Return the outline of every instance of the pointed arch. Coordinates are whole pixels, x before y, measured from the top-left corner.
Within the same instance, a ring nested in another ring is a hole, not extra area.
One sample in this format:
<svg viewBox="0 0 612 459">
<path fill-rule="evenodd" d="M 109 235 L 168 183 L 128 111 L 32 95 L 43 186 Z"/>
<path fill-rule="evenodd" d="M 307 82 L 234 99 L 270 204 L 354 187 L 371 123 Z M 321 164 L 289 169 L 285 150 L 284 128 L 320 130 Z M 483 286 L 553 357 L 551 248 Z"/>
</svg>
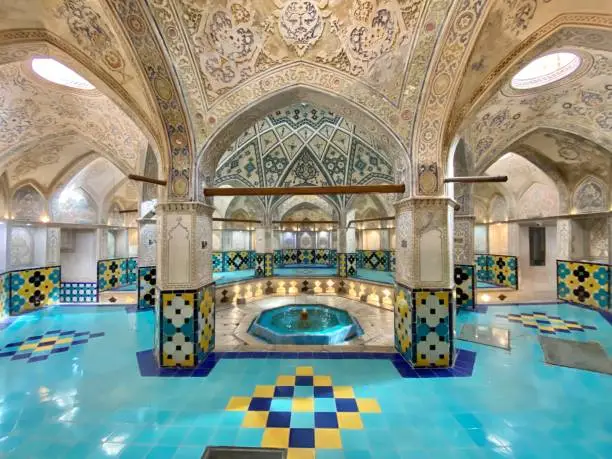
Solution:
<svg viewBox="0 0 612 459">
<path fill-rule="evenodd" d="M 572 210 L 578 213 L 599 212 L 607 210 L 608 206 L 608 186 L 604 181 L 591 175 L 588 175 L 576 186 L 572 198 Z"/>
</svg>

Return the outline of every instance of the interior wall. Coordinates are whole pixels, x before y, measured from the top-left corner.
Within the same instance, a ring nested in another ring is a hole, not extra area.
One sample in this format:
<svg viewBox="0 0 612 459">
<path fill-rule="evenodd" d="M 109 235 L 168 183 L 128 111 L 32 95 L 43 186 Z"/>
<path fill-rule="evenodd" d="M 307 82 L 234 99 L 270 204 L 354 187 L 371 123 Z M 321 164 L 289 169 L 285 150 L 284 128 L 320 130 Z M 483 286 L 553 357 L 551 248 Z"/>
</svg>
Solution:
<svg viewBox="0 0 612 459">
<path fill-rule="evenodd" d="M 129 253 L 129 248 L 128 231 L 129 230 L 125 229 L 115 231 L 115 258 L 122 258 L 127 257 Z"/>
<path fill-rule="evenodd" d="M 483 254 L 488 253 L 488 229 L 487 225 L 474 225 L 474 254 Z"/>
<path fill-rule="evenodd" d="M 7 230 L 7 226 L 4 222 L 0 222 L 0 273 L 7 271 L 7 256 L 8 256 L 7 252 L 8 242 L 7 235 L 8 231 Z"/>
<path fill-rule="evenodd" d="M 519 288 L 526 287 L 535 291 L 551 291 L 556 289 L 556 271 L 557 235 L 556 226 L 545 226 L 546 253 L 545 266 L 530 266 L 529 226 L 519 226 Z"/>
<path fill-rule="evenodd" d="M 61 235 L 62 241 L 60 252 L 60 261 L 62 273 L 62 281 L 69 282 L 96 282 L 97 259 L 96 252 L 96 230 L 82 230 L 62 229 Z"/>
<path fill-rule="evenodd" d="M 131 257 L 137 257 L 138 255 L 138 237 L 139 239 L 138 229 L 128 229 L 128 256 Z"/>
<path fill-rule="evenodd" d="M 41 267 L 46 265 L 46 227 L 37 228 L 24 226 L 15 226 L 10 228 L 9 232 L 8 255 L 7 270 L 22 269 L 22 268 Z"/>
<path fill-rule="evenodd" d="M 489 251 L 491 254 L 502 255 L 508 255 L 508 246 L 509 242 L 508 233 L 508 224 L 497 223 L 488 226 L 489 245 Z"/>
</svg>

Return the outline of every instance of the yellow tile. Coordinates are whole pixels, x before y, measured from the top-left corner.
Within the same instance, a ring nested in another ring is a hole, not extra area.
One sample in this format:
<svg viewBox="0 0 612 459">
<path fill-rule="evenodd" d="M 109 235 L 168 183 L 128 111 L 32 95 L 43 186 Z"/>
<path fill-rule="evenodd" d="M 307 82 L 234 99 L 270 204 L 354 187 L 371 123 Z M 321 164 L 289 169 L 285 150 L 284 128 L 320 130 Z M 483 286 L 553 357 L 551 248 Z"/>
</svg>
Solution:
<svg viewBox="0 0 612 459">
<path fill-rule="evenodd" d="M 292 399 L 292 412 L 314 412 L 314 398 L 310 397 L 306 398 L 302 397 L 296 397 Z"/>
<path fill-rule="evenodd" d="M 314 376 L 313 381 L 314 386 L 331 386 L 332 384 L 332 380 L 330 376 Z"/>
<path fill-rule="evenodd" d="M 278 448 L 288 448 L 289 444 L 289 428 L 265 428 L 261 444 L 261 447 Z"/>
<path fill-rule="evenodd" d="M 263 411 L 248 411 L 246 413 L 241 426 L 247 428 L 265 428 L 267 421 L 269 412 Z"/>
<path fill-rule="evenodd" d="M 51 341 L 55 341 L 57 338 L 57 336 L 48 336 L 43 338 L 39 341 L 42 343 L 50 342 Z"/>
<path fill-rule="evenodd" d="M 251 401 L 251 397 L 232 397 L 229 401 L 225 409 L 227 411 L 246 411 L 248 408 Z"/>
<path fill-rule="evenodd" d="M 301 366 L 296 368 L 296 375 L 299 376 L 313 376 L 314 372 L 313 373 L 313 368 L 308 366 Z"/>
<path fill-rule="evenodd" d="M 539 326 L 539 329 L 543 331 L 547 331 L 554 332 L 554 328 L 549 326 Z"/>
<path fill-rule="evenodd" d="M 49 345 L 45 346 L 37 347 L 37 348 L 32 351 L 34 352 L 40 352 L 49 350 L 53 349 L 54 346 L 52 345 Z"/>
<path fill-rule="evenodd" d="M 274 397 L 274 386 L 264 385 L 257 385 L 253 394 L 253 397 L 272 398 Z"/>
<path fill-rule="evenodd" d="M 295 384 L 295 376 L 290 376 L 282 375 L 277 377 L 276 384 L 278 386 L 294 386 Z"/>
<path fill-rule="evenodd" d="M 367 398 L 356 399 L 359 412 L 366 413 L 381 413 L 381 409 L 377 401 L 378 400 Z"/>
<path fill-rule="evenodd" d="M 287 459 L 315 459 L 316 453 L 314 449 L 298 448 L 289 448 L 288 450 Z"/>
<path fill-rule="evenodd" d="M 342 443 L 340 435 L 340 431 L 337 429 L 321 429 L 317 428 L 315 431 L 315 447 L 318 449 L 342 449 Z"/>
<path fill-rule="evenodd" d="M 55 344 L 62 344 L 71 343 L 73 338 L 71 337 L 67 337 L 69 338 L 64 338 L 57 340 Z"/>
<path fill-rule="evenodd" d="M 342 412 L 337 414 L 338 424 L 340 429 L 350 429 L 359 430 L 363 429 L 363 424 L 359 413 L 346 413 Z"/>
<path fill-rule="evenodd" d="M 333 389 L 333 393 L 335 398 L 355 398 L 354 392 L 352 387 L 350 386 L 334 386 Z"/>
<path fill-rule="evenodd" d="M 37 344 L 38 343 L 34 343 L 30 344 L 24 344 L 19 347 L 19 350 L 28 350 L 36 348 Z"/>
</svg>

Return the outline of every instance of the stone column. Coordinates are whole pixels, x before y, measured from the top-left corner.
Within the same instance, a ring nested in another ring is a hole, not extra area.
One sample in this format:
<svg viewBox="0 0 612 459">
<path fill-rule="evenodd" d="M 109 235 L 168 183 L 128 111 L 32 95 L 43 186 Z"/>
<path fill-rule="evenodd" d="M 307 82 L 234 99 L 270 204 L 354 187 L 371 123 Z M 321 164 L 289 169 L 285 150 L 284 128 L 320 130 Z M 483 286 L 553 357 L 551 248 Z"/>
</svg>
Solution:
<svg viewBox="0 0 612 459">
<path fill-rule="evenodd" d="M 212 279 L 212 216 L 214 207 L 198 202 L 169 202 L 157 204 L 157 278 L 156 325 L 154 351 L 159 365 L 163 367 L 194 367 L 200 364 L 214 348 L 214 283 Z"/>
<path fill-rule="evenodd" d="M 448 367 L 453 365 L 455 307 L 453 291 L 453 227 L 454 201 L 447 198 L 419 198 L 405 198 L 395 204 L 396 214 L 396 291 L 395 318 L 395 346 L 402 356 L 415 367 Z"/>
<path fill-rule="evenodd" d="M 572 254 L 572 221 L 569 219 L 557 219 L 557 224 L 556 239 L 557 251 L 556 258 L 559 260 L 571 260 Z"/>
<path fill-rule="evenodd" d="M 454 219 L 454 264 L 474 265 L 474 229 L 475 217 L 472 215 L 456 215 Z"/>
<path fill-rule="evenodd" d="M 157 250 L 157 227 L 155 219 L 138 219 L 138 226 L 139 235 L 138 244 L 138 271 L 137 275 L 138 303 L 138 309 L 144 309 L 154 307 L 156 300 L 156 278 L 157 270 L 156 266 Z"/>
</svg>

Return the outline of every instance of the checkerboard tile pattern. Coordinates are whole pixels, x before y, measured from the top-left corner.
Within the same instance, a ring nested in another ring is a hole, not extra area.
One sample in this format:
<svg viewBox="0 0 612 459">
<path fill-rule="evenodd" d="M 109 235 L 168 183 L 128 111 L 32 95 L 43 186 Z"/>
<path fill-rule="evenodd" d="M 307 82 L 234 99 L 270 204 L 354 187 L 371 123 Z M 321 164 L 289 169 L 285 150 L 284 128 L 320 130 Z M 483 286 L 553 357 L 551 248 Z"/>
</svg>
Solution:
<svg viewBox="0 0 612 459">
<path fill-rule="evenodd" d="M 78 332 L 75 330 L 66 331 L 62 330 L 50 330 L 43 335 L 31 336 L 24 340 L 10 343 L 0 349 L 0 358 L 10 358 L 10 360 L 26 360 L 30 363 L 46 360 L 52 355 L 69 351 L 72 347 L 88 343 L 90 339 L 104 336 L 104 332 L 92 333 L 88 331 Z"/>
<path fill-rule="evenodd" d="M 522 324 L 524 327 L 536 329 L 545 334 L 569 333 L 574 332 L 583 332 L 586 330 L 596 330 L 596 326 L 581 324 L 575 321 L 571 321 L 565 320 L 558 316 L 550 316 L 543 312 L 535 312 L 531 313 L 511 314 L 504 315 L 498 314 L 497 317 L 506 319 L 511 322 Z"/>
<path fill-rule="evenodd" d="M 294 375 L 281 375 L 277 377 L 275 385 L 257 385 L 251 397 L 232 397 L 226 406 L 225 411 L 245 412 L 241 427 L 251 429 L 262 429 L 261 447 L 288 448 L 288 459 L 314 458 L 317 450 L 343 449 L 341 430 L 362 430 L 364 426 L 361 415 L 365 413 L 381 413 L 381 409 L 376 398 L 357 398 L 353 387 L 334 385 L 330 376 L 315 375 L 312 366 L 298 366 Z"/>
</svg>

